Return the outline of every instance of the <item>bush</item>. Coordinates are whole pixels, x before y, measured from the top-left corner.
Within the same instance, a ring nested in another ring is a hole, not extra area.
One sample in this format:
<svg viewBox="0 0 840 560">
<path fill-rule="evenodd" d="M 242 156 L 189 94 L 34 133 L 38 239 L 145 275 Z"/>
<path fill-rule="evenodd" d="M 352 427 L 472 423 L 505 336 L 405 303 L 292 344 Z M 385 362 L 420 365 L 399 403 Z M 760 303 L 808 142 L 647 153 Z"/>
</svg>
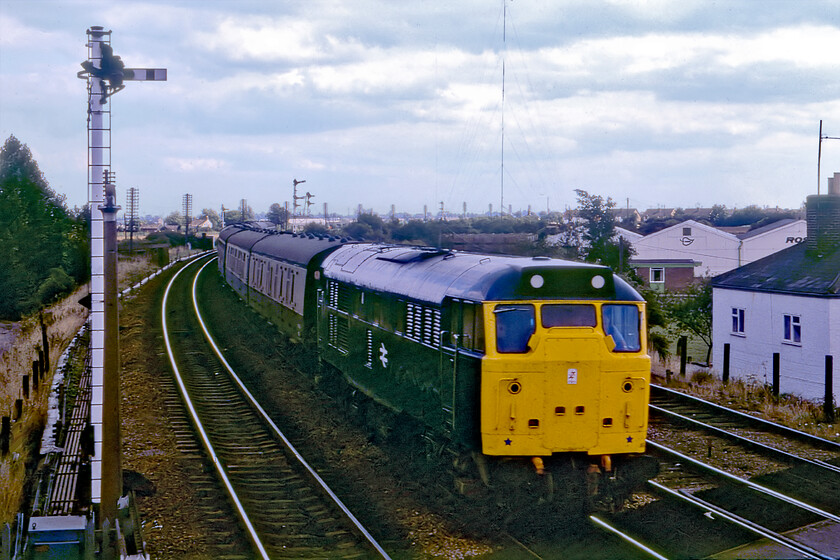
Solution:
<svg viewBox="0 0 840 560">
<path fill-rule="evenodd" d="M 34 303 L 36 308 L 52 302 L 62 296 L 69 294 L 74 289 L 74 280 L 61 268 L 53 268 L 49 270 L 49 275 L 37 289 Z"/>
</svg>

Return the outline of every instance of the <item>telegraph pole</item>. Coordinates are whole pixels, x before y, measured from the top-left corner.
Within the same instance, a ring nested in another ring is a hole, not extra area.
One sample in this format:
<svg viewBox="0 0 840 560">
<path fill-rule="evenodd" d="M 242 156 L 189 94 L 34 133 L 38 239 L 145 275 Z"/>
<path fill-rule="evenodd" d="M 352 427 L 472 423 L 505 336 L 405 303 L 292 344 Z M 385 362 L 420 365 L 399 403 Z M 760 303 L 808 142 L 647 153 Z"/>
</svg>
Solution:
<svg viewBox="0 0 840 560">
<path fill-rule="evenodd" d="M 128 206 L 127 213 L 127 227 L 129 235 L 129 254 L 133 256 L 133 233 L 138 232 L 139 216 L 139 189 L 136 187 L 129 187 L 127 194 L 127 202 Z"/>
<path fill-rule="evenodd" d="M 87 82 L 88 102 L 88 192 L 91 215 L 91 364 L 92 380 L 91 421 L 94 432 L 94 453 L 92 457 L 91 499 L 93 506 L 99 508 L 98 519 L 100 523 L 107 519 L 112 525 L 116 522 L 117 502 L 122 492 L 122 480 L 119 413 L 119 354 L 115 343 L 118 339 L 118 322 L 116 298 L 116 213 L 119 209 L 110 175 L 111 159 L 111 130 L 109 97 L 125 88 L 124 81 L 164 81 L 167 77 L 166 69 L 127 69 L 119 57 L 114 55 L 110 42 L 111 33 L 100 26 L 92 26 L 87 32 L 88 59 L 81 63 L 83 70 L 76 75 Z M 109 254 L 105 245 L 111 246 L 105 236 L 113 234 L 113 253 Z"/>
<path fill-rule="evenodd" d="M 185 219 L 185 242 L 189 245 L 189 229 L 191 218 L 190 218 L 192 210 L 192 194 L 184 194 L 183 197 L 183 208 Z"/>
</svg>

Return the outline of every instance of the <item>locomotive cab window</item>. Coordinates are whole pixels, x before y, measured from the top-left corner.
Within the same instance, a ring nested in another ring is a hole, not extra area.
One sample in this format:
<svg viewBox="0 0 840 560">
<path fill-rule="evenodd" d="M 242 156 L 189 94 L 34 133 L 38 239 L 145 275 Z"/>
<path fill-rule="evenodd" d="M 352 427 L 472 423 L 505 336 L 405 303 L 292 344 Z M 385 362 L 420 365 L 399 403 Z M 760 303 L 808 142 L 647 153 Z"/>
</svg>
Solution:
<svg viewBox="0 0 840 560">
<path fill-rule="evenodd" d="M 595 327 L 597 323 L 595 306 L 590 304 L 546 304 L 541 307 L 541 323 L 544 328 L 561 327 Z"/>
<path fill-rule="evenodd" d="M 534 306 L 529 304 L 503 304 L 496 306 L 494 310 L 496 327 L 496 343 L 497 351 L 501 353 L 524 353 L 529 350 L 528 341 L 535 331 L 536 324 Z"/>
<path fill-rule="evenodd" d="M 638 306 L 632 305 L 609 304 L 602 307 L 603 326 L 605 334 L 611 337 L 615 344 L 612 352 L 636 352 L 641 349 L 640 318 Z"/>
</svg>

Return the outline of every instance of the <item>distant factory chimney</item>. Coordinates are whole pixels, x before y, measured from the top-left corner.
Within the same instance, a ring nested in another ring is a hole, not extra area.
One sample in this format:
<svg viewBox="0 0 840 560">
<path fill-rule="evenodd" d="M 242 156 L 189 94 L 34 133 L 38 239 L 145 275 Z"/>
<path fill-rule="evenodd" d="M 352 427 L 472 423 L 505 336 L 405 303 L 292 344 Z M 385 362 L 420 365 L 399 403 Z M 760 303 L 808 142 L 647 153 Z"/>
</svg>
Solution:
<svg viewBox="0 0 840 560">
<path fill-rule="evenodd" d="M 824 195 L 812 195 L 807 197 L 806 202 L 807 236 L 806 245 L 808 251 L 820 255 L 831 254 L 840 247 L 840 173 L 835 173 L 833 178 L 828 178 L 828 193 Z"/>
</svg>

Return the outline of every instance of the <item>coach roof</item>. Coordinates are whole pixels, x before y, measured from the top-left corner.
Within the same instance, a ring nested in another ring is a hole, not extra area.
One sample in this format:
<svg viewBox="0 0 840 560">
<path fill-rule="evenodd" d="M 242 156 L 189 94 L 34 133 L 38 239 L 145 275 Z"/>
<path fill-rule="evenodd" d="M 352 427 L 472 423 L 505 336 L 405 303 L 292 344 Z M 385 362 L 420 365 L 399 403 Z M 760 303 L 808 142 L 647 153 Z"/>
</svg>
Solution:
<svg viewBox="0 0 840 560">
<path fill-rule="evenodd" d="M 257 255 L 263 255 L 301 266 L 306 267 L 315 256 L 340 246 L 347 241 L 332 237 L 278 232 L 238 225 L 234 225 L 222 230 L 219 237 L 228 243 L 240 247 Z"/>
<path fill-rule="evenodd" d="M 428 248 L 371 244 L 350 244 L 336 250 L 325 258 L 322 265 L 325 277 L 375 291 L 391 293 L 412 299 L 439 304 L 447 297 L 477 301 L 523 299 L 597 299 L 638 301 L 642 298 L 620 278 L 615 278 L 608 267 L 539 257 L 517 257 L 457 252 Z"/>
</svg>

